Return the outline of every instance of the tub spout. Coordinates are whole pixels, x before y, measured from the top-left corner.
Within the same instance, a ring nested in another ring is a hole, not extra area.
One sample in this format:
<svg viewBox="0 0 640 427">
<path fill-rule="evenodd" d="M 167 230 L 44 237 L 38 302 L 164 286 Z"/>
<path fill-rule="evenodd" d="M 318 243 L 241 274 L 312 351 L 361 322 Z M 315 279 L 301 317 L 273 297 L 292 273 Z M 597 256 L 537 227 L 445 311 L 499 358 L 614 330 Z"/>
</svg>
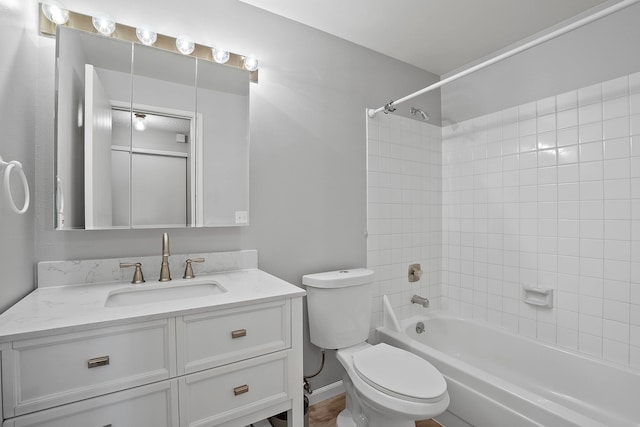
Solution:
<svg viewBox="0 0 640 427">
<path fill-rule="evenodd" d="M 411 299 L 411 303 L 417 304 L 421 304 L 422 306 L 426 308 L 429 307 L 429 299 L 427 298 L 416 295 L 412 295 L 414 296 Z"/>
</svg>

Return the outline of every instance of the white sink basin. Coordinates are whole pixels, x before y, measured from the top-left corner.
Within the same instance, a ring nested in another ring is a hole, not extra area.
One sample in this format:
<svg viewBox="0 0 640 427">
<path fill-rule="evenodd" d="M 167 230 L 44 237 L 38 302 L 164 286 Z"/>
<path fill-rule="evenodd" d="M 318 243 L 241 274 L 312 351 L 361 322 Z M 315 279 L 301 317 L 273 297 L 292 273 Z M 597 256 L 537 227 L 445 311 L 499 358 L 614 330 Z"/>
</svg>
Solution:
<svg viewBox="0 0 640 427">
<path fill-rule="evenodd" d="M 211 281 L 210 282 L 190 283 L 164 284 L 147 284 L 115 290 L 110 292 L 105 302 L 105 307 L 117 307 L 175 300 L 189 298 L 204 297 L 212 295 L 225 293 L 226 291 L 219 283 Z"/>
</svg>

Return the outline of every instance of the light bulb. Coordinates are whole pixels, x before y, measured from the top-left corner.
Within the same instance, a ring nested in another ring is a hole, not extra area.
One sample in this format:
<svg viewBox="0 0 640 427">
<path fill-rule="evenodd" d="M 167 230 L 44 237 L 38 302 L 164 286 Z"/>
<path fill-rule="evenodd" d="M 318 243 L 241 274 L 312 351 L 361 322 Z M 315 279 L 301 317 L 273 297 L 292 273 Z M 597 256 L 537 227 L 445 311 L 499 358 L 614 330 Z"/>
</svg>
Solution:
<svg viewBox="0 0 640 427">
<path fill-rule="evenodd" d="M 111 17 L 107 15 L 100 15 L 92 17 L 92 22 L 95 29 L 99 32 L 104 35 L 111 35 L 115 31 L 116 25 L 115 21 Z"/>
<path fill-rule="evenodd" d="M 246 56 L 244 59 L 244 68 L 249 71 L 252 72 L 257 70 L 259 66 L 258 59 L 253 56 L 249 55 L 251 56 Z"/>
<path fill-rule="evenodd" d="M 133 126 L 135 130 L 140 131 L 144 131 L 146 128 L 145 118 L 146 116 L 145 114 L 137 113 L 135 113 L 135 116 L 133 120 Z"/>
<path fill-rule="evenodd" d="M 153 45 L 157 39 L 157 33 L 148 26 L 144 25 L 136 28 L 136 35 L 142 44 L 149 46 Z"/>
<path fill-rule="evenodd" d="M 176 40 L 176 46 L 180 53 L 187 55 L 191 54 L 195 48 L 195 44 L 193 40 L 189 36 L 183 35 L 179 35 Z"/>
<path fill-rule="evenodd" d="M 214 61 L 218 63 L 222 64 L 226 63 L 229 59 L 230 55 L 229 51 L 217 48 L 212 48 L 212 53 Z"/>
<path fill-rule="evenodd" d="M 61 4 L 53 0 L 46 3 L 43 3 L 41 7 L 42 12 L 48 20 L 58 25 L 64 24 L 68 21 L 69 17 L 69 11 L 63 8 Z"/>
</svg>

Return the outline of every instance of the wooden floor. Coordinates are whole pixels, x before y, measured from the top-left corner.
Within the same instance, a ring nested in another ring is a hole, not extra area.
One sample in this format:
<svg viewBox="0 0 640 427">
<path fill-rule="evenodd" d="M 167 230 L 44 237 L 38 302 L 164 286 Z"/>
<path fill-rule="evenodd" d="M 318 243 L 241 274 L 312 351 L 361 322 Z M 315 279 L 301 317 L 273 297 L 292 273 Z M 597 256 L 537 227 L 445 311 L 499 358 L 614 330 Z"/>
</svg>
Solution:
<svg viewBox="0 0 640 427">
<path fill-rule="evenodd" d="M 313 405 L 309 409 L 309 427 L 336 427 L 336 420 L 338 413 L 344 409 L 345 405 L 345 398 L 344 393 L 335 397 Z M 432 420 L 416 421 L 416 427 L 441 427 L 440 424 Z"/>
</svg>

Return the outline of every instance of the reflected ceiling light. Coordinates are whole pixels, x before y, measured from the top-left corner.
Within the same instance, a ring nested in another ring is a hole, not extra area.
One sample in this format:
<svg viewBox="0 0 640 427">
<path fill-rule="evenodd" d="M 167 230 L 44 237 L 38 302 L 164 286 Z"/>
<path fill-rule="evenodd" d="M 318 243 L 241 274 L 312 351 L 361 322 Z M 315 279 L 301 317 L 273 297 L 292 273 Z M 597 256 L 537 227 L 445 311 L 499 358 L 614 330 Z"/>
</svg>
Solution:
<svg viewBox="0 0 640 427">
<path fill-rule="evenodd" d="M 176 46 L 179 52 L 185 55 L 189 55 L 193 52 L 195 48 L 195 44 L 193 40 L 189 36 L 183 35 L 179 35 L 176 40 Z"/>
<path fill-rule="evenodd" d="M 213 47 L 215 48 L 212 48 L 212 53 L 214 61 L 221 64 L 228 62 L 230 55 L 229 51 L 217 48 Z"/>
<path fill-rule="evenodd" d="M 69 11 L 63 7 L 59 2 L 53 0 L 46 3 L 43 3 L 41 7 L 42 12 L 48 20 L 58 25 L 64 24 L 68 21 L 69 17 Z"/>
<path fill-rule="evenodd" d="M 245 57 L 243 63 L 245 69 L 251 72 L 255 71 L 257 70 L 259 66 L 258 59 L 251 55 Z"/>
<path fill-rule="evenodd" d="M 134 129 L 138 131 L 143 131 L 146 129 L 146 125 L 145 121 L 146 115 L 141 113 L 136 113 L 134 114 L 133 125 Z"/>
<path fill-rule="evenodd" d="M 144 25 L 136 28 L 136 35 L 140 42 L 145 45 L 150 46 L 156 42 L 157 38 L 157 33 L 151 29 L 148 25 Z"/>
<path fill-rule="evenodd" d="M 92 22 L 95 29 L 100 33 L 104 35 L 111 35 L 115 31 L 116 25 L 115 21 L 111 17 L 107 15 L 100 15 L 92 17 Z"/>
</svg>

